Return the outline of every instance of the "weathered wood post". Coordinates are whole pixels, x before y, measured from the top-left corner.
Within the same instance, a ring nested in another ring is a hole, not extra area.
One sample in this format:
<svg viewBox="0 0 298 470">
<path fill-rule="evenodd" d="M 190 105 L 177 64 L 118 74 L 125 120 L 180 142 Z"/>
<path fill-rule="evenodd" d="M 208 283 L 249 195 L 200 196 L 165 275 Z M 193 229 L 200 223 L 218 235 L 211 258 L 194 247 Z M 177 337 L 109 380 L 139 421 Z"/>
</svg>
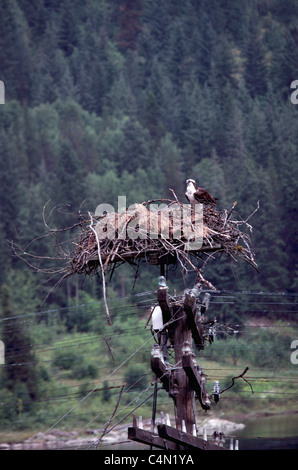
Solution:
<svg viewBox="0 0 298 470">
<path fill-rule="evenodd" d="M 196 417 L 195 396 L 193 388 L 190 386 L 188 377 L 185 372 L 182 366 L 183 355 L 183 347 L 187 344 L 191 345 L 192 339 L 191 331 L 188 327 L 187 316 L 184 310 L 180 309 L 178 313 L 179 319 L 174 323 L 176 323 L 174 334 L 175 371 L 173 371 L 175 384 L 177 384 L 177 392 L 175 397 L 176 419 L 176 428 L 182 431 L 182 423 L 184 422 L 188 433 L 192 434 L 193 427 L 196 423 Z"/>
</svg>

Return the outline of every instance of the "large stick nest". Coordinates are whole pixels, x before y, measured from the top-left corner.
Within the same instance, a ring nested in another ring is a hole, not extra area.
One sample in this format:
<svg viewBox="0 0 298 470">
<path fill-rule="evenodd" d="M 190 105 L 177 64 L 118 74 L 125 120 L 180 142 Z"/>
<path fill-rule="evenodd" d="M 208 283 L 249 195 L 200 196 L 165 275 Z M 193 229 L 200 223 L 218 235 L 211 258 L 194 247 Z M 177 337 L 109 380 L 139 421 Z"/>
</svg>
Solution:
<svg viewBox="0 0 298 470">
<path fill-rule="evenodd" d="M 214 253 L 223 253 L 235 261 L 241 259 L 257 269 L 249 235 L 253 228 L 248 222 L 249 218 L 258 210 L 259 206 L 244 220 L 235 212 L 236 202 L 229 211 L 227 209 L 218 210 L 210 206 L 204 206 L 200 223 L 190 211 L 181 213 L 182 208 L 189 205 L 183 205 L 172 190 L 175 200 L 163 199 L 149 201 L 138 204 L 121 213 L 109 212 L 99 217 L 91 213 L 83 214 L 79 210 L 79 221 L 72 226 L 60 229 L 51 228 L 46 219 L 44 206 L 43 217 L 46 233 L 32 241 L 25 249 L 15 242 L 11 242 L 14 253 L 36 271 L 54 275 L 61 274 L 58 284 L 64 279 L 74 274 L 94 275 L 100 273 L 103 279 L 107 271 L 112 275 L 117 267 L 125 262 L 135 266 L 142 261 L 155 265 L 172 264 L 181 267 L 182 271 L 196 271 L 199 280 L 212 289 L 213 285 L 204 279 L 202 273 L 207 263 L 214 258 Z M 29 251 L 35 241 L 47 236 L 54 237 L 55 254 L 51 256 L 40 256 Z M 201 240 L 200 246 L 187 245 L 194 240 Z M 158 210 L 152 211 L 152 203 L 160 202 Z M 54 267 L 44 267 L 44 263 L 54 262 Z"/>
<path fill-rule="evenodd" d="M 183 212 L 183 206 L 176 197 L 175 201 L 159 200 L 168 202 L 164 207 L 154 212 L 150 209 L 152 201 L 136 204 L 127 211 L 119 214 L 115 213 L 109 213 L 97 218 L 89 214 L 75 247 L 69 268 L 72 273 L 91 274 L 100 267 L 104 273 L 109 270 L 114 271 L 116 267 L 124 262 L 134 264 L 141 259 L 151 264 L 179 264 L 183 270 L 195 270 L 199 275 L 214 252 L 221 252 L 236 261 L 239 257 L 257 269 L 250 243 L 249 233 L 242 231 L 246 229 L 252 231 L 251 225 L 245 220 L 232 218 L 236 204 L 235 202 L 230 211 L 224 210 L 219 211 L 209 206 L 204 206 L 202 219 L 198 221 L 190 211 Z"/>
</svg>

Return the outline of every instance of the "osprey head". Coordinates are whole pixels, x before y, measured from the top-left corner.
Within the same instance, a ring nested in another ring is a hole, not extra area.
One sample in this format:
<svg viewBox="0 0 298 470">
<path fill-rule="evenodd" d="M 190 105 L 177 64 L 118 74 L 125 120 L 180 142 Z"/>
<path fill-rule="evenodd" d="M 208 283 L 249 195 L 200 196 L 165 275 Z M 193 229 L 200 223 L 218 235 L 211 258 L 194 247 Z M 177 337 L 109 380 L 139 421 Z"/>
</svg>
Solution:
<svg viewBox="0 0 298 470">
<path fill-rule="evenodd" d="M 195 180 L 191 179 L 187 179 L 186 182 L 187 185 L 192 183 L 195 187 L 196 183 Z"/>
</svg>

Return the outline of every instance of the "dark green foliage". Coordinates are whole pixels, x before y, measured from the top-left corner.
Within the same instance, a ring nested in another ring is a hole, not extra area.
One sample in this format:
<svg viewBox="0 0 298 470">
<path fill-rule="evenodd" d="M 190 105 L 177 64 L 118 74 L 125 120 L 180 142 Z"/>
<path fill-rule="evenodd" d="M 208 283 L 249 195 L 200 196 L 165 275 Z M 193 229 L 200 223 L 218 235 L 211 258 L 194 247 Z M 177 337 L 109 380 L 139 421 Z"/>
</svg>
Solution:
<svg viewBox="0 0 298 470">
<path fill-rule="evenodd" d="M 210 265 L 209 272 L 223 288 L 253 285 L 257 288 L 287 290 L 293 288 L 297 271 L 296 236 L 297 152 L 297 107 L 290 102 L 290 83 L 298 78 L 297 59 L 297 31 L 294 19 L 297 7 L 295 2 L 255 2 L 214 0 L 208 1 L 164 2 L 141 0 L 82 2 L 9 0 L 0 6 L 1 38 L 0 42 L 1 78 L 6 84 L 6 104 L 0 108 L 1 220 L 1 283 L 5 281 L 6 271 L 15 261 L 7 247 L 6 239 L 16 239 L 24 245 L 43 233 L 42 208 L 50 198 L 49 212 L 55 204 L 70 204 L 65 210 L 51 215 L 50 225 L 62 227 L 76 222 L 75 213 L 86 198 L 85 209 L 94 211 L 97 205 L 104 202 L 117 206 L 117 196 L 126 195 L 128 204 L 170 195 L 169 187 L 184 201 L 185 179 L 192 177 L 218 197 L 220 208 L 228 208 L 237 200 L 237 209 L 244 218 L 260 203 L 260 210 L 251 221 L 253 226 L 252 241 L 260 266 L 261 274 L 221 259 L 218 267 Z M 64 306 L 81 287 L 70 282 L 61 287 L 54 300 Z M 36 253 L 50 256 L 53 252 L 53 238 L 36 241 Z M 116 291 L 127 291 L 133 272 L 126 279 L 125 290 L 117 278 L 111 281 Z M 67 318 L 68 329 L 78 328 L 81 322 Z M 137 288 L 140 292 L 147 287 L 140 276 Z M 156 276 L 150 267 L 143 277 Z M 82 321 L 84 332 L 89 323 Z"/>
<path fill-rule="evenodd" d="M 247 30 L 244 33 L 244 49 L 245 67 L 244 76 L 247 88 L 253 98 L 259 95 L 265 95 L 267 88 L 267 82 L 266 78 L 267 70 L 265 60 L 265 53 L 261 33 L 262 35 L 261 29 L 258 23 L 258 12 L 253 8 L 248 20 Z"/>
<path fill-rule="evenodd" d="M 100 279 L 70 278 L 57 287 L 55 276 L 28 271 L 29 266 L 13 256 L 7 240 L 13 240 L 37 256 L 51 257 L 56 255 L 56 239 L 52 236 L 44 238 L 43 206 L 50 227 L 61 228 L 77 223 L 77 211 L 84 200 L 83 210 L 94 212 L 98 204 L 109 203 L 117 210 L 118 196 L 126 196 L 128 205 L 154 199 L 171 197 L 170 187 L 184 203 L 185 178 L 193 178 L 219 200 L 219 209 L 228 209 L 237 201 L 234 215 L 245 219 L 260 202 L 260 209 L 249 221 L 254 229 L 250 235 L 260 274 L 248 265 L 217 255 L 208 263 L 204 275 L 220 290 L 295 292 L 298 285 L 297 232 L 298 159 L 297 106 L 290 102 L 290 83 L 298 78 L 297 0 L 112 0 L 2 0 L 0 4 L 0 80 L 4 80 L 6 103 L 0 106 L 0 252 L 1 320 L 1 339 L 6 345 L 6 364 L 0 371 L 1 400 L 0 419 L 2 426 L 48 426 L 64 415 L 75 400 L 85 397 L 97 381 L 100 385 L 90 401 L 92 408 L 75 412 L 69 426 L 79 426 L 90 412 L 113 408 L 119 384 L 126 382 L 123 400 L 129 402 L 149 385 L 152 377 L 148 360 L 151 344 L 142 347 L 151 334 L 144 326 L 148 313 L 140 296 L 132 304 L 125 299 L 113 302 L 113 298 L 129 296 L 133 286 L 135 294 L 156 289 L 159 269 L 142 262 L 138 271 L 125 264 L 117 269 L 107 284 L 113 329 L 107 328 L 104 304 L 93 303 L 103 297 Z M 274 370 L 289 367 L 291 339 L 283 327 L 279 330 L 251 328 L 251 335 L 245 336 L 243 332 L 248 317 L 266 316 L 270 321 L 290 314 L 285 310 L 267 311 L 262 303 L 251 313 L 251 300 L 235 299 L 229 302 L 212 301 L 209 314 L 216 317 L 219 327 L 218 338 L 199 355 L 239 368 L 243 365 Z M 194 274 L 182 273 L 178 270 L 168 271 L 170 291 L 179 293 L 194 282 Z M 125 367 L 123 376 L 107 376 L 123 361 L 127 361 L 136 350 L 138 354 Z M 239 378 L 230 392 L 239 395 L 250 390 L 248 384 Z M 109 417 L 100 416 L 97 428 Z M 228 326 L 240 332 L 241 337 L 234 335 Z M 46 314 L 34 316 L 41 307 Z M 230 386 L 231 378 L 220 386 Z M 56 260 L 51 260 L 51 267 L 57 267 Z M 69 242 L 69 233 L 61 237 Z"/>
<path fill-rule="evenodd" d="M 92 378 L 96 378 L 98 374 L 96 365 L 91 361 L 84 358 L 80 353 L 65 349 L 55 351 L 54 355 L 53 364 L 57 369 L 64 370 L 68 370 L 72 372 L 73 376 L 77 379 L 82 379 L 87 377 Z"/>
<path fill-rule="evenodd" d="M 31 95 L 32 77 L 35 65 L 33 62 L 30 54 L 32 45 L 30 39 L 30 35 L 28 26 L 23 14 L 16 0 L 9 0 L 0 4 L 0 27 L 1 31 L 0 46 L 1 78 L 6 85 L 6 94 L 9 99 L 18 99 L 21 103 L 25 103 L 29 101 Z"/>
<path fill-rule="evenodd" d="M 2 325 L 1 337 L 5 347 L 5 368 L 1 376 L 1 389 L 5 388 L 11 392 L 16 400 L 24 401 L 26 410 L 30 408 L 30 402 L 38 398 L 39 392 L 37 384 L 38 376 L 37 366 L 35 360 L 34 353 L 31 351 L 33 339 L 25 328 L 20 323 L 17 328 L 12 326 L 12 321 L 16 314 L 16 310 L 13 307 L 11 299 L 11 289 L 6 285 L 2 285 L 1 290 L 1 314 L 3 326 Z"/>
<path fill-rule="evenodd" d="M 252 360 L 255 366 L 260 367 L 267 367 L 276 370 L 288 366 L 289 356 L 289 345 L 291 341 L 290 336 L 282 335 L 280 332 L 267 330 L 268 331 L 262 331 L 258 334 L 251 334 L 249 337 L 253 351 L 252 354 Z"/>
<path fill-rule="evenodd" d="M 79 362 L 81 358 L 79 354 L 78 353 L 74 353 L 73 350 L 69 350 L 65 349 L 67 350 L 59 350 L 55 351 L 54 355 L 53 364 L 56 367 L 60 369 L 64 369 L 68 370 L 72 368 L 74 364 Z"/>
<path fill-rule="evenodd" d="M 147 370 L 145 366 L 141 364 L 136 364 L 128 367 L 125 375 L 124 380 L 126 384 L 127 389 L 131 391 L 143 390 L 144 388 L 144 383 L 146 383 L 148 379 L 147 378 Z"/>
<path fill-rule="evenodd" d="M 105 402 L 109 402 L 111 399 L 111 391 L 109 387 L 109 383 L 106 379 L 103 383 L 104 390 L 103 391 L 103 401 Z"/>
</svg>

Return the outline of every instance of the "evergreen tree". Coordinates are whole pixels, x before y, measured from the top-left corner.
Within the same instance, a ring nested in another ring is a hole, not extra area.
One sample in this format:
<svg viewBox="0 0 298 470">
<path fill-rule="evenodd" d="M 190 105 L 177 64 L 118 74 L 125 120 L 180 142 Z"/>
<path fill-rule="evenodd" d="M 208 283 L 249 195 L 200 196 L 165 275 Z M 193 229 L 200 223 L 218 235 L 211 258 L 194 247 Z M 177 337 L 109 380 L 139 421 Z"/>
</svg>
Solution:
<svg viewBox="0 0 298 470">
<path fill-rule="evenodd" d="M 267 89 L 267 69 L 265 59 L 265 53 L 261 35 L 261 28 L 258 20 L 258 16 L 256 10 L 252 9 L 249 19 L 247 29 L 244 35 L 244 47 L 243 49 L 245 61 L 245 65 L 244 76 L 247 87 L 252 97 L 265 94 Z"/>
<path fill-rule="evenodd" d="M 59 46 L 63 51 L 66 56 L 70 56 L 73 52 L 74 48 L 77 46 L 78 42 L 77 19 L 76 21 L 75 12 L 78 12 L 76 2 L 66 0 L 61 4 L 60 17 L 59 45 Z"/>
<path fill-rule="evenodd" d="M 167 133 L 160 142 L 159 146 L 156 151 L 156 156 L 160 161 L 160 165 L 163 176 L 163 189 L 162 192 L 166 198 L 173 195 L 169 192 L 169 188 L 173 189 L 180 200 L 184 195 L 184 187 L 181 183 L 183 179 L 181 168 L 181 156 L 180 151 L 175 144 L 172 139 L 171 135 Z"/>
<path fill-rule="evenodd" d="M 225 26 L 225 30 L 232 35 L 232 37 L 237 43 L 241 42 L 243 37 L 247 11 L 247 4 L 246 0 L 239 0 L 236 2 L 233 0 L 221 0 L 220 3 L 223 10 L 225 14 L 226 21 Z"/>
<path fill-rule="evenodd" d="M 146 168 L 150 162 L 149 157 L 150 153 L 149 138 L 149 134 L 147 130 L 142 128 L 139 122 L 129 119 L 125 121 L 122 129 L 123 133 L 123 139 L 121 143 L 121 147 L 119 149 L 119 155 L 117 163 L 117 167 L 120 174 L 125 170 L 129 172 L 134 173 L 138 167 Z"/>
<path fill-rule="evenodd" d="M 0 31 L 1 29 L 0 46 L 1 80 L 6 84 L 6 99 L 17 99 L 22 103 L 28 102 L 30 98 L 30 91 L 34 69 L 31 57 L 31 52 L 29 39 L 28 26 L 24 17 L 23 13 L 15 0 L 8 0 L 5 2 L 0 2 Z"/>
<path fill-rule="evenodd" d="M 259 170 L 259 178 L 261 183 L 258 187 L 258 192 L 256 195 L 260 201 L 260 209 L 259 214 L 254 223 L 254 246 L 260 272 L 258 281 L 262 287 L 270 291 L 285 291 L 289 289 L 290 281 L 287 270 L 283 267 L 288 265 L 288 254 L 286 248 L 286 241 L 282 232 L 282 225 L 275 222 L 282 220 L 282 206 L 281 201 L 277 200 L 275 196 L 275 192 L 268 174 L 264 170 Z"/>
<path fill-rule="evenodd" d="M 3 228 L 5 232 L 5 239 L 11 240 L 15 234 L 14 223 L 16 225 L 21 201 L 21 195 L 19 189 L 20 174 L 16 165 L 15 150 L 12 142 L 11 135 L 7 134 L 2 128 L 0 142 L 0 188 L 1 210 L 1 220 Z"/>
<path fill-rule="evenodd" d="M 187 53 L 187 46 L 184 34 L 182 21 L 179 19 L 172 23 L 172 25 L 169 36 L 169 40 L 166 57 L 167 57 L 167 68 L 168 72 L 172 78 L 175 87 L 181 87 L 183 82 L 185 65 L 186 61 Z"/>
<path fill-rule="evenodd" d="M 73 220 L 85 198 L 83 187 L 84 172 L 75 152 L 69 142 L 63 141 L 61 144 L 61 148 L 56 165 L 56 177 L 52 182 L 52 199 L 57 204 L 65 205 L 65 208 L 59 216 L 60 222 L 65 227 L 73 224 Z"/>
<path fill-rule="evenodd" d="M 35 51 L 35 61 L 37 70 L 33 78 L 32 91 L 35 104 L 45 103 L 49 102 L 52 103 L 59 98 L 63 97 L 61 89 L 61 83 L 64 79 L 67 66 L 66 60 L 61 49 L 59 49 L 59 32 L 57 24 L 52 20 L 48 20 L 43 37 Z"/>
<path fill-rule="evenodd" d="M 211 70 L 213 49 L 216 43 L 216 34 L 213 28 L 211 23 L 210 18 L 206 12 L 202 10 L 199 15 L 199 20 L 198 18 L 199 26 L 198 25 L 200 37 L 199 42 L 199 46 L 197 54 L 198 68 L 198 77 L 201 84 L 204 84 L 208 79 L 210 75 Z"/>
<path fill-rule="evenodd" d="M 245 131 L 246 135 L 246 144 L 247 148 L 251 155 L 253 155 L 255 161 L 265 167 L 267 162 L 270 158 L 272 150 L 272 134 L 269 128 L 269 124 L 264 113 L 265 103 L 254 100 L 253 107 L 250 116 L 249 122 L 247 122 L 247 127 Z"/>
<path fill-rule="evenodd" d="M 140 13 L 141 5 L 140 0 L 124 0 L 120 6 L 120 10 L 119 21 L 120 28 L 118 34 L 118 44 L 120 48 L 124 51 L 128 49 L 136 50 L 137 44 L 137 39 L 138 35 L 142 29 L 140 18 Z"/>
<path fill-rule="evenodd" d="M 38 158 L 39 165 L 38 169 L 39 169 L 38 177 L 47 188 L 49 187 L 49 182 L 51 178 L 51 175 L 55 168 L 60 146 L 59 123 L 59 114 L 57 109 L 49 103 L 44 103 L 39 106 L 34 108 L 31 115 L 32 123 L 37 127 L 37 149 L 36 147 L 37 156 L 35 155 L 30 158 L 32 163 L 34 158 Z"/>
<path fill-rule="evenodd" d="M 46 24 L 47 18 L 47 14 L 46 9 L 44 6 L 44 2 L 40 2 L 39 0 L 18 0 L 18 4 L 19 4 L 23 12 L 27 22 L 30 29 L 30 32 L 35 41 L 40 40 L 44 32 Z"/>
<path fill-rule="evenodd" d="M 173 10 L 170 2 L 161 2 L 158 0 L 152 0 L 149 2 L 144 2 L 142 10 L 142 18 L 144 26 L 139 37 L 140 51 L 147 61 L 151 62 L 152 58 L 157 56 L 159 57 L 166 48 L 168 43 L 168 37 L 172 19 L 172 14 Z"/>
<path fill-rule="evenodd" d="M 1 290 L 1 312 L 3 323 L 1 338 L 5 346 L 5 363 L 6 365 L 2 379 L 2 386 L 13 392 L 16 397 L 24 402 L 24 409 L 30 409 L 30 404 L 26 402 L 28 396 L 29 402 L 38 398 L 38 393 L 37 380 L 38 376 L 36 368 L 36 363 L 34 355 L 31 350 L 32 346 L 32 339 L 20 322 L 17 329 L 12 327 L 12 318 L 16 316 L 17 312 L 13 308 L 11 302 L 11 293 L 8 285 L 2 285 Z"/>
<path fill-rule="evenodd" d="M 280 269 L 283 279 L 294 279 L 297 271 L 295 226 L 297 182 L 297 107 L 290 102 L 290 83 L 298 78 L 296 1 L 199 0 L 169 1 L 146 0 L 50 1 L 7 0 L 0 5 L 0 57 L 7 102 L 0 110 L 1 209 L 0 228 L 2 242 L 0 256 L 2 266 L 10 266 L 14 260 L 7 255 L 6 239 L 15 239 L 14 223 L 22 241 L 26 242 L 43 230 L 41 215 L 43 205 L 50 197 L 57 203 L 70 203 L 75 213 L 86 196 L 93 210 L 103 200 L 115 204 L 120 193 L 127 195 L 129 203 L 168 195 L 169 185 L 184 199 L 184 179 L 195 174 L 219 195 L 220 202 L 229 205 L 236 199 L 242 214 L 249 214 L 260 196 L 266 209 L 258 213 L 267 235 L 262 239 L 262 227 L 257 229 L 257 243 L 260 247 L 261 263 L 268 265 L 268 286 L 277 286 L 278 264 L 286 266 L 287 273 Z M 266 285 L 266 275 L 257 280 L 243 267 L 236 270 L 240 278 Z M 276 186 L 280 187 L 278 207 L 266 199 L 266 192 L 276 199 Z M 56 224 L 64 226 L 74 219 L 60 213 Z M 268 247 L 278 238 L 272 260 L 265 245 L 268 233 Z M 39 253 L 49 251 L 49 244 L 44 240 L 36 247 Z M 233 269 L 222 266 L 219 271 L 228 281 Z M 123 283 L 114 281 L 118 292 L 123 291 Z M 0 278 L 2 283 L 8 274 L 3 267 Z M 64 294 L 57 301 L 66 303 Z"/>
<path fill-rule="evenodd" d="M 235 78 L 236 70 L 236 65 L 234 57 L 234 52 L 225 34 L 221 34 L 218 38 L 217 44 L 214 46 L 213 53 L 213 60 L 211 66 L 210 75 L 212 76 L 212 80 L 217 83 L 220 88 L 225 88 L 228 84 L 235 89 L 237 85 Z"/>
</svg>

